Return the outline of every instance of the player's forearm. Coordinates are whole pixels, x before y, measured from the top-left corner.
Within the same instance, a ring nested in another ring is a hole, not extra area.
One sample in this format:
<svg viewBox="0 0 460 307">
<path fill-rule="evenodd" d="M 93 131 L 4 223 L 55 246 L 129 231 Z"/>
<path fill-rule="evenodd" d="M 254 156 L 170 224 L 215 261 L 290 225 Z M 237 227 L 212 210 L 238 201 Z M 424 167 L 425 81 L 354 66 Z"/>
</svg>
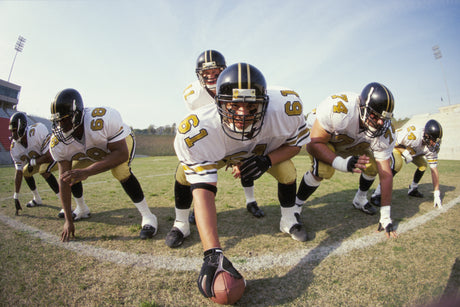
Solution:
<svg viewBox="0 0 460 307">
<path fill-rule="evenodd" d="M 273 165 L 287 160 L 290 159 L 299 153 L 301 148 L 296 146 L 290 146 L 284 145 L 268 154 L 269 157 L 272 164 Z"/>
<path fill-rule="evenodd" d="M 212 192 L 205 189 L 195 189 L 193 192 L 194 203 L 195 209 L 195 215 L 197 227 L 199 232 L 203 247 L 205 251 L 212 248 L 220 247 L 217 229 L 217 219 L 215 203 L 215 196 Z"/>
<path fill-rule="evenodd" d="M 381 172 L 379 175 L 380 182 L 381 188 L 381 205 L 384 206 L 390 206 L 392 201 L 392 195 L 393 177 L 392 175 L 386 172 Z"/>
<path fill-rule="evenodd" d="M 15 185 L 15 192 L 18 193 L 19 193 L 21 186 L 23 175 L 22 171 L 16 171 L 15 176 L 15 181 L 14 179 Z"/>
<path fill-rule="evenodd" d="M 61 203 L 65 213 L 65 217 L 67 221 L 73 223 L 72 213 L 71 208 L 71 190 L 70 185 L 62 180 L 59 180 L 59 184 Z"/>
<path fill-rule="evenodd" d="M 313 142 L 313 141 L 308 144 L 307 145 L 307 151 L 313 156 L 319 160 L 328 164 L 332 165 L 333 160 L 337 157 L 337 155 L 329 149 L 329 148 L 325 143 L 317 142 Z"/>
<path fill-rule="evenodd" d="M 90 176 L 98 174 L 109 170 L 114 168 L 128 160 L 128 157 L 120 153 L 114 152 L 112 152 L 106 156 L 101 160 L 94 163 L 84 169 L 87 176 Z"/>
<path fill-rule="evenodd" d="M 440 189 L 439 182 L 439 172 L 437 168 L 437 167 L 435 168 L 431 168 L 432 181 L 433 185 L 433 190 L 436 191 Z"/>
</svg>

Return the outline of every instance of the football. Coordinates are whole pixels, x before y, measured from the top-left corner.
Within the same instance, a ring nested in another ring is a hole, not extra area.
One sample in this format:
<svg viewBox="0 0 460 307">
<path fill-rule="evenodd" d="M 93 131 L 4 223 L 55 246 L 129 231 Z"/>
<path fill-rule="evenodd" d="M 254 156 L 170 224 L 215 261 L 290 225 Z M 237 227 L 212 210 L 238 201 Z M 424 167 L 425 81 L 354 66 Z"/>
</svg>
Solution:
<svg viewBox="0 0 460 307">
<path fill-rule="evenodd" d="M 222 271 L 214 278 L 213 288 L 215 296 L 210 299 L 218 304 L 229 305 L 236 303 L 242 296 L 245 290 L 246 283 L 244 278 L 239 279 L 235 278 L 227 272 Z"/>
</svg>

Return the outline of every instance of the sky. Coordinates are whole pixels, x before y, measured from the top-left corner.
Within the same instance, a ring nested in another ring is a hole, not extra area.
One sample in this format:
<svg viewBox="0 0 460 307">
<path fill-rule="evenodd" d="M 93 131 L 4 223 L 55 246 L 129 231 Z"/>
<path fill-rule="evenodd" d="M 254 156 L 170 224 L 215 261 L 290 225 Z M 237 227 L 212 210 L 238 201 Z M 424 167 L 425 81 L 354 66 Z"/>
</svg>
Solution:
<svg viewBox="0 0 460 307">
<path fill-rule="evenodd" d="M 49 119 L 51 102 L 59 91 L 66 88 L 75 88 L 81 93 L 85 107 L 109 106 L 118 110 L 127 124 L 138 129 L 177 124 L 188 114 L 181 94 L 186 86 L 196 80 L 195 67 L 197 58 L 202 51 L 210 49 L 219 50 L 225 57 L 228 65 L 238 62 L 251 63 L 263 73 L 268 85 L 282 86 L 295 90 L 303 101 L 305 115 L 326 97 L 338 92 L 347 91 L 359 93 L 369 82 L 381 82 L 391 90 L 395 99 L 394 118 L 401 119 L 422 113 L 437 113 L 439 108 L 460 102 L 460 0 L 389 0 L 385 1 L 317 0 L 304 1 L 282 0 L 205 1 L 201 0 L 92 0 L 52 1 L 32 0 L 26 1 L 0 0 L 0 79 L 7 80 L 22 87 L 17 110 Z M 14 47 L 19 35 L 27 39 L 23 51 L 16 54 Z M 439 45 L 443 58 L 435 59 L 432 48 Z"/>
</svg>

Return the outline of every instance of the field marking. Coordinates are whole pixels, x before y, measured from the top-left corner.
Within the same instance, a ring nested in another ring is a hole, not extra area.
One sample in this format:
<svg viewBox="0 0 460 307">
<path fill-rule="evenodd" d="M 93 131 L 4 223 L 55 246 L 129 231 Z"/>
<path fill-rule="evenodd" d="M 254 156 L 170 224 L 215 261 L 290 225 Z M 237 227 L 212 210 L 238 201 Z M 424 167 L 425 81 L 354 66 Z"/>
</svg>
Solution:
<svg viewBox="0 0 460 307">
<path fill-rule="evenodd" d="M 40 239 L 44 242 L 62 248 L 69 250 L 81 255 L 93 257 L 99 260 L 111 262 L 117 264 L 143 267 L 147 267 L 155 269 L 165 269 L 175 271 L 198 271 L 202 263 L 202 257 L 175 257 L 159 255 L 139 255 L 132 253 L 111 250 L 73 241 L 66 243 L 61 243 L 59 237 L 23 223 L 0 213 L 0 221 L 15 229 L 25 232 L 32 236 Z M 327 246 L 298 249 L 286 253 L 278 254 L 269 253 L 261 256 L 251 257 L 232 257 L 232 261 L 238 264 L 238 268 L 241 272 L 256 271 L 272 266 L 284 267 L 291 266 L 312 261 L 322 260 L 328 257 L 338 255 L 343 255 L 348 253 L 355 249 L 360 249 L 371 246 L 386 240 L 386 236 L 382 233 L 375 233 L 352 240 L 335 243 Z M 407 232 L 431 220 L 445 212 L 460 202 L 460 196 L 443 205 L 442 209 L 434 209 L 421 216 L 414 218 L 397 225 L 397 230 L 399 234 Z"/>
</svg>

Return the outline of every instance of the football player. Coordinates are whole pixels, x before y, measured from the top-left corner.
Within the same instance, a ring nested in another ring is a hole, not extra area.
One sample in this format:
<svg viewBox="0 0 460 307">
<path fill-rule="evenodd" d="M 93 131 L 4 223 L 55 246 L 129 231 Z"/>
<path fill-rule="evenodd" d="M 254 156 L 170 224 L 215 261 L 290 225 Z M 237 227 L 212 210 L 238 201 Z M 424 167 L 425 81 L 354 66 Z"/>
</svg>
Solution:
<svg viewBox="0 0 460 307">
<path fill-rule="evenodd" d="M 434 203 L 434 207 L 442 208 L 442 204 L 439 185 L 438 156 L 443 133 L 441 124 L 432 118 L 422 127 L 415 125 L 411 125 L 396 130 L 396 144 L 393 153 L 393 158 L 394 162 L 392 165 L 393 176 L 401 170 L 404 160 L 406 164 L 413 162 L 417 167 L 413 177 L 413 182 L 409 185 L 408 195 L 414 197 L 424 197 L 418 190 L 418 185 L 428 165 L 430 166 L 433 187 Z M 371 203 L 380 207 L 381 199 L 380 184 L 371 197 Z"/>
<path fill-rule="evenodd" d="M 131 171 L 130 164 L 134 157 L 135 147 L 134 135 L 129 127 L 123 122 L 119 112 L 114 109 L 107 107 L 84 108 L 83 101 L 78 91 L 74 89 L 65 89 L 57 94 L 51 105 L 51 117 L 53 124 L 53 134 L 50 145 L 50 150 L 53 158 L 59 163 L 61 200 L 65 213 L 65 223 L 61 237 L 61 241 L 69 241 L 70 237 L 74 237 L 75 226 L 70 218 L 70 186 L 84 180 L 93 175 L 110 170 L 113 176 L 118 180 L 129 197 L 142 215 L 142 228 L 140 232 L 140 239 L 152 238 L 156 233 L 158 228 L 156 216 L 150 210 L 144 197 L 143 191 L 137 179 Z"/>
<path fill-rule="evenodd" d="M 187 86 L 183 93 L 183 97 L 186 105 L 191 113 L 202 106 L 215 103 L 214 99 L 216 92 L 216 87 L 217 79 L 222 71 L 227 67 L 224 56 L 219 52 L 215 50 L 206 50 L 199 55 L 196 61 L 196 70 L 197 80 Z M 245 193 L 247 210 L 252 213 L 255 217 L 259 218 L 264 216 L 264 212 L 259 208 L 254 195 L 254 182 L 251 180 L 240 180 Z M 176 215 L 178 210 L 186 210 L 191 206 L 187 203 L 192 201 L 191 193 L 188 185 L 182 187 L 177 178 L 175 182 L 176 202 Z M 240 178 L 238 165 L 232 165 L 232 172 L 236 178 Z M 178 167 L 176 177 L 180 178 L 184 176 L 182 167 Z M 189 223 L 195 223 L 194 212 L 192 211 L 189 218 Z M 166 244 L 171 247 L 177 247 L 174 241 L 166 240 Z"/>
<path fill-rule="evenodd" d="M 241 178 L 255 180 L 268 171 L 278 182 L 278 195 L 281 207 L 280 230 L 291 235 L 295 240 L 307 241 L 307 232 L 295 215 L 296 170 L 291 159 L 297 154 L 308 139 L 308 132 L 303 114 L 301 98 L 293 91 L 282 89 L 267 90 L 265 78 L 259 70 L 253 66 L 245 63 L 238 63 L 230 66 L 223 71 L 218 78 L 215 104 L 209 104 L 188 115 L 179 125 L 174 144 L 176 153 L 185 173 L 182 184 L 190 183 L 194 201 L 196 222 L 204 251 L 204 260 L 198 280 L 198 288 L 205 297 L 213 296 L 212 286 L 216 271 L 221 266 L 237 278 L 241 276 L 234 268 L 230 261 L 224 257 L 217 232 L 217 219 L 215 201 L 217 189 L 217 169 L 226 165 L 240 165 Z M 173 228 L 184 237 L 190 233 L 187 217 L 178 215 Z"/>
<path fill-rule="evenodd" d="M 42 176 L 59 199 L 59 186 L 55 176 L 51 173 L 59 169 L 56 163 L 53 159 L 49 151 L 49 145 L 51 134 L 44 124 L 38 122 L 32 125 L 28 125 L 28 119 L 26 114 L 22 112 L 16 112 L 11 117 L 9 123 L 9 130 L 11 134 L 11 145 L 10 154 L 15 166 L 15 187 L 14 198 L 17 216 L 22 208 L 18 198 L 23 176 L 33 195 L 33 199 L 26 204 L 27 208 L 42 205 L 42 200 L 36 186 L 35 180 L 33 175 L 38 173 Z M 84 201 L 82 183 L 72 186 L 72 193 L 77 204 L 86 206 Z M 57 217 L 64 218 L 64 212 L 62 209 Z"/>
<path fill-rule="evenodd" d="M 382 187 L 382 204 L 380 212 L 379 230 L 385 230 L 388 237 L 397 235 L 393 228 L 390 212 L 392 193 L 391 154 L 395 143 L 394 129 L 391 123 L 392 114 L 394 107 L 394 99 L 392 93 L 383 85 L 379 83 L 370 83 L 362 90 L 361 95 L 349 92 L 334 94 L 325 99 L 307 119 L 307 125 L 311 127 L 310 134 L 311 141 L 306 145 L 311 159 L 311 169 L 305 173 L 298 189 L 296 201 L 298 211 L 300 215 L 301 207 L 308 198 L 318 187 L 323 179 L 330 179 L 336 170 L 347 172 L 361 173 L 359 187 L 353 201 L 353 207 L 371 215 L 375 214 L 377 210 L 367 201 L 367 193 L 378 173 Z"/>
</svg>

